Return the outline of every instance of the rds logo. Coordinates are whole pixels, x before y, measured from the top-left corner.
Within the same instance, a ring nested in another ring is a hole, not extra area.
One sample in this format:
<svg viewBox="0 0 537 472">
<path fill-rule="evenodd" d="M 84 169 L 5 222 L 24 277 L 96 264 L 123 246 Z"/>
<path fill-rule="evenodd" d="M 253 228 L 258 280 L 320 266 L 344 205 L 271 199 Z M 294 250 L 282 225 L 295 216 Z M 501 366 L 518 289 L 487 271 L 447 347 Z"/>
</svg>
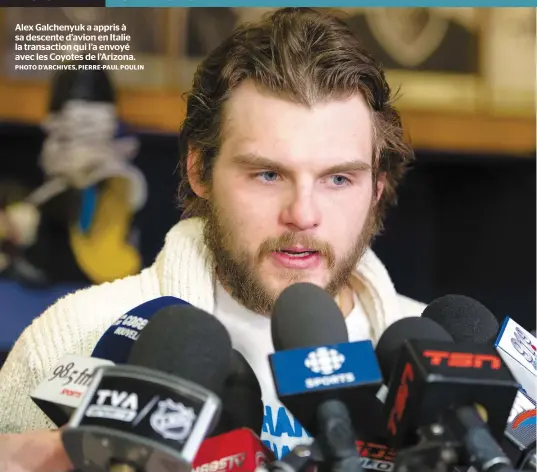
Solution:
<svg viewBox="0 0 537 472">
<path fill-rule="evenodd" d="M 511 428 L 514 430 L 520 427 L 536 426 L 536 408 L 524 411 L 517 415 L 513 421 Z"/>
</svg>

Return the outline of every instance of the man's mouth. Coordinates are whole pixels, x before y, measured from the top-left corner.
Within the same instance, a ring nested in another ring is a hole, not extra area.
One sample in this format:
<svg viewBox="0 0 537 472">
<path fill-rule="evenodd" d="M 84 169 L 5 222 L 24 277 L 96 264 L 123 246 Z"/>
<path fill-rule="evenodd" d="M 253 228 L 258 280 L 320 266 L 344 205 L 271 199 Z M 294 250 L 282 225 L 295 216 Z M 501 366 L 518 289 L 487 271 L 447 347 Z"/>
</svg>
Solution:
<svg viewBox="0 0 537 472">
<path fill-rule="evenodd" d="M 282 248 L 272 253 L 273 261 L 275 261 L 278 266 L 288 269 L 299 270 L 310 270 L 314 269 L 320 265 L 322 260 L 321 251 L 298 245 L 293 247 L 288 247 Z"/>
<path fill-rule="evenodd" d="M 285 248 L 278 251 L 277 252 L 287 255 L 294 258 L 304 258 L 313 255 L 318 254 L 318 251 L 314 250 L 306 249 L 301 249 L 303 248 L 297 249 Z"/>
<path fill-rule="evenodd" d="M 278 251 L 279 252 L 288 256 L 293 257 L 299 258 L 304 257 L 313 256 L 314 254 L 318 254 L 319 251 L 316 251 L 313 249 L 299 247 L 295 248 L 289 248 L 285 247 L 287 248 L 283 248 Z"/>
</svg>

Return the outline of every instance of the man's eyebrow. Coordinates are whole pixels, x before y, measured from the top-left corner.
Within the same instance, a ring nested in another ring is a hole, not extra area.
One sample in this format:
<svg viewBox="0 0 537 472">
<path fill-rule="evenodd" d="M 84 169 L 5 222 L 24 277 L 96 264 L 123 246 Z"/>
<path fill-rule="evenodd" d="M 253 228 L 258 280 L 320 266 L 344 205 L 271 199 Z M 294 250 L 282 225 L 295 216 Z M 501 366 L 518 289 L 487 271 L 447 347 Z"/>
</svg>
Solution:
<svg viewBox="0 0 537 472">
<path fill-rule="evenodd" d="M 281 172 L 290 172 L 283 164 L 274 161 L 269 158 L 253 153 L 236 155 L 232 159 L 233 163 L 246 167 L 268 169 Z M 361 160 L 351 160 L 334 165 L 324 170 L 320 175 L 325 175 L 341 173 L 358 172 L 364 172 L 371 171 L 371 165 Z"/>
<path fill-rule="evenodd" d="M 354 172 L 366 172 L 371 170 L 371 165 L 363 161 L 357 160 L 352 160 L 354 161 L 349 161 L 341 163 L 342 164 L 337 164 L 327 169 L 322 173 L 326 175 L 329 174 L 347 173 Z"/>
</svg>

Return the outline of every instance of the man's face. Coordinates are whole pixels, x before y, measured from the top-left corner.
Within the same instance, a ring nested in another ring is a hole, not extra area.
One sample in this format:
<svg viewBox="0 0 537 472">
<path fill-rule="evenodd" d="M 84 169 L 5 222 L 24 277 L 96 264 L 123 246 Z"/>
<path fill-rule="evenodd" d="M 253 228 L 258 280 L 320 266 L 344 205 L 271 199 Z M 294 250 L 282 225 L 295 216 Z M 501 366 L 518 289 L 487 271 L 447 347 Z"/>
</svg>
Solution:
<svg viewBox="0 0 537 472">
<path fill-rule="evenodd" d="M 311 108 L 278 98 L 258 89 L 251 83 L 245 83 L 236 89 L 226 105 L 221 148 L 213 169 L 211 186 L 206 195 L 210 202 L 211 210 L 205 230 L 205 240 L 215 256 L 219 279 L 238 301 L 255 312 L 269 314 L 274 302 L 283 289 L 296 282 L 314 283 L 335 295 L 348 280 L 350 274 L 376 230 L 374 222 L 374 197 L 372 173 L 373 138 L 371 116 L 367 105 L 361 96 L 321 103 Z"/>
</svg>

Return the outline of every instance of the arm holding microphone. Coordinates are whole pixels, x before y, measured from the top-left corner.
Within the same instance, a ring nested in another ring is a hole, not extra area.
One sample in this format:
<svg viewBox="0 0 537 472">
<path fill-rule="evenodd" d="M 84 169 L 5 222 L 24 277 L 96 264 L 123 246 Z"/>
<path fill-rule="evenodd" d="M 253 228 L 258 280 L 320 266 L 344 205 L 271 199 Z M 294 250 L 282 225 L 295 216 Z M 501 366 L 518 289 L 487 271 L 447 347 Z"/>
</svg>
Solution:
<svg viewBox="0 0 537 472">
<path fill-rule="evenodd" d="M 0 435 L 0 470 L 8 472 L 67 472 L 73 470 L 72 464 L 68 456 L 63 447 L 60 431 L 39 430 L 22 434 L 8 434 Z"/>
</svg>

